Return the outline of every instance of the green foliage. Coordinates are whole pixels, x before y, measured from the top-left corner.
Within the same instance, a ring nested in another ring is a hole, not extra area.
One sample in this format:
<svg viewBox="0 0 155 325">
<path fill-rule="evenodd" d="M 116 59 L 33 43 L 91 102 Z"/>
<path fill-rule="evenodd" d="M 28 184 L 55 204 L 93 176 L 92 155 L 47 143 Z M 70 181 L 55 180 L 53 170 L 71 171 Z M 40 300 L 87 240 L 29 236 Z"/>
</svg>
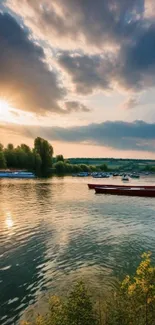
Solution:
<svg viewBox="0 0 155 325">
<path fill-rule="evenodd" d="M 37 176 L 41 176 L 41 172 L 42 160 L 40 156 L 37 152 L 34 151 L 33 156 L 34 154 L 34 169 L 35 173 Z"/>
<path fill-rule="evenodd" d="M 150 253 L 144 253 L 142 256 L 142 260 L 136 271 L 135 276 L 131 277 L 127 276 L 119 286 L 118 290 L 113 291 L 103 304 L 99 300 L 99 309 L 97 313 L 87 289 L 82 281 L 75 285 L 65 300 L 53 295 L 49 301 L 49 311 L 47 315 L 43 316 L 39 315 L 34 325 L 155 325 L 155 268 L 151 264 Z M 23 325 L 33 325 L 29 323 L 23 323 Z"/>
<path fill-rule="evenodd" d="M 14 148 L 13 144 L 9 143 L 7 146 L 8 151 L 9 150 L 13 150 Z"/>
<path fill-rule="evenodd" d="M 83 282 L 78 282 L 73 288 L 66 300 L 62 300 L 57 296 L 52 296 L 49 300 L 49 313 L 44 316 L 39 315 L 36 320 L 35 325 L 97 325 L 98 323 L 93 307 L 93 305 L 89 294 Z M 30 325 L 32 324 L 23 322 L 22 325 Z"/>
<path fill-rule="evenodd" d="M 81 164 L 80 166 L 82 171 L 85 172 L 90 172 L 91 170 L 91 168 L 85 164 Z"/>
<path fill-rule="evenodd" d="M 0 151 L 3 151 L 3 146 L 0 142 Z"/>
<path fill-rule="evenodd" d="M 55 162 L 63 161 L 64 163 L 64 159 L 63 155 L 57 155 L 55 159 L 57 161 Z"/>
<path fill-rule="evenodd" d="M 25 144 L 21 144 L 21 145 L 14 148 L 13 144 L 8 144 L 6 148 L 2 150 L 2 152 L 5 158 L 6 164 L 5 164 L 1 162 L 1 166 L 6 166 L 2 168 L 7 168 L 5 167 L 12 168 L 20 169 L 33 170 L 37 176 L 44 176 L 48 172 L 48 168 L 51 167 L 52 159 L 53 149 L 47 141 L 43 139 L 39 138 L 38 137 L 35 141 L 35 149 L 30 150 L 32 149 L 30 147 Z M 44 162 L 41 157 L 41 156 L 41 154 L 44 160 Z"/>
<path fill-rule="evenodd" d="M 52 164 L 53 148 L 49 143 L 49 142 L 39 137 L 37 137 L 34 142 L 34 148 L 36 153 L 40 155 L 41 159 L 41 172 L 42 176 L 47 176 L 49 174 L 49 170 L 52 166 Z"/>
<path fill-rule="evenodd" d="M 66 311 L 67 325 L 93 325 L 97 324 L 97 320 L 95 316 L 92 303 L 90 297 L 86 288 L 83 282 L 80 282 L 76 284 L 74 288 L 69 295 L 66 306 Z"/>
<path fill-rule="evenodd" d="M 3 151 L 0 151 L 0 168 L 4 169 L 5 167 L 6 169 L 6 161 Z"/>
<path fill-rule="evenodd" d="M 7 149 L 4 150 L 5 157 L 6 159 L 8 169 L 9 168 L 17 168 L 18 166 L 16 151 L 11 147 L 9 149 L 9 145 L 8 144 Z"/>
<path fill-rule="evenodd" d="M 25 144 L 21 144 L 20 147 L 25 153 L 30 153 L 31 151 L 31 150 L 29 146 Z"/>
<path fill-rule="evenodd" d="M 134 277 L 127 276 L 122 283 L 118 292 L 113 294 L 113 298 L 110 302 L 107 309 L 107 325 L 155 325 L 155 268 L 151 264 L 150 253 L 144 253 L 142 256 L 142 261 L 137 269 Z"/>
<path fill-rule="evenodd" d="M 60 175 L 58 174 L 63 175 L 65 172 L 65 165 L 63 161 L 59 161 L 53 165 L 54 170 L 55 168 L 56 174 Z"/>
<path fill-rule="evenodd" d="M 101 165 L 100 166 L 101 171 L 107 172 L 108 170 L 108 166 L 105 164 Z"/>
</svg>

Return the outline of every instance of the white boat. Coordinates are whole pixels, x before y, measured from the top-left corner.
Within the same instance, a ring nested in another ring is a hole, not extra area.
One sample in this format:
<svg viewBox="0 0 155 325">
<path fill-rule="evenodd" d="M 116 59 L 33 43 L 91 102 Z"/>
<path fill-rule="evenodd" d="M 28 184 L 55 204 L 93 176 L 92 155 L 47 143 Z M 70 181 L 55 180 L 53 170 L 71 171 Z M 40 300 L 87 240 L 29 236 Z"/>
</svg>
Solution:
<svg viewBox="0 0 155 325">
<path fill-rule="evenodd" d="M 128 176 L 125 175 L 122 177 L 122 181 L 129 181 L 129 180 Z"/>
</svg>

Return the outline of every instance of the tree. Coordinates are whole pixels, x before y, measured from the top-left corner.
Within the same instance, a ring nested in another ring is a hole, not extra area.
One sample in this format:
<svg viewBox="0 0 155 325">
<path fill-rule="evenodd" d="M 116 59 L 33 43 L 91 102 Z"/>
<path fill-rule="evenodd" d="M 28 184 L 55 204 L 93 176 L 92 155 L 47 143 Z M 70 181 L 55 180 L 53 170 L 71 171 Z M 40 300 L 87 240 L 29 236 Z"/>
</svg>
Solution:
<svg viewBox="0 0 155 325">
<path fill-rule="evenodd" d="M 108 170 L 108 166 L 105 164 L 104 164 L 100 166 L 100 168 L 102 171 L 107 172 Z"/>
<path fill-rule="evenodd" d="M 42 164 L 41 165 L 41 172 L 42 176 L 47 176 L 52 165 L 53 148 L 49 143 L 49 142 L 39 137 L 37 137 L 34 142 L 34 146 L 35 152 L 39 154 L 40 155 Z"/>
<path fill-rule="evenodd" d="M 82 170 L 80 166 L 81 165 L 73 164 L 72 167 L 72 172 L 76 174 L 77 173 L 83 172 L 82 171 Z"/>
<path fill-rule="evenodd" d="M 80 166 L 82 171 L 85 172 L 90 172 L 91 170 L 90 166 L 84 165 L 86 164 L 81 164 Z"/>
<path fill-rule="evenodd" d="M 56 172 L 56 174 L 59 174 L 57 175 L 62 174 L 62 176 L 65 172 L 66 171 L 64 162 L 60 161 L 56 163 L 53 165 L 53 166 Z"/>
<path fill-rule="evenodd" d="M 15 150 L 7 148 L 7 149 L 4 150 L 5 160 L 6 158 L 7 166 L 10 168 L 16 168 L 17 166 L 17 156 Z"/>
<path fill-rule="evenodd" d="M 42 161 L 40 155 L 38 153 L 34 152 L 34 167 L 35 173 L 37 176 L 41 176 L 41 169 Z"/>
<path fill-rule="evenodd" d="M 2 168 L 2 169 L 7 167 L 6 162 L 6 161 L 3 151 L 0 151 L 0 168 Z"/>
<path fill-rule="evenodd" d="M 63 155 L 57 155 L 56 158 L 56 162 L 63 161 L 64 161 L 64 159 Z"/>
<path fill-rule="evenodd" d="M 20 148 L 22 147 L 18 146 L 15 150 L 17 162 L 17 167 L 22 169 L 25 168 L 26 168 L 28 162 L 27 161 L 27 155 L 25 151 Z"/>
<path fill-rule="evenodd" d="M 25 152 L 28 153 L 32 152 L 31 151 L 31 150 L 29 146 L 25 144 L 21 144 L 20 148 Z"/>
<path fill-rule="evenodd" d="M 13 150 L 14 148 L 13 144 L 11 143 L 10 142 L 7 146 L 8 151 L 9 150 Z"/>
<path fill-rule="evenodd" d="M 3 146 L 0 142 L 0 151 L 4 150 L 3 149 Z"/>
</svg>

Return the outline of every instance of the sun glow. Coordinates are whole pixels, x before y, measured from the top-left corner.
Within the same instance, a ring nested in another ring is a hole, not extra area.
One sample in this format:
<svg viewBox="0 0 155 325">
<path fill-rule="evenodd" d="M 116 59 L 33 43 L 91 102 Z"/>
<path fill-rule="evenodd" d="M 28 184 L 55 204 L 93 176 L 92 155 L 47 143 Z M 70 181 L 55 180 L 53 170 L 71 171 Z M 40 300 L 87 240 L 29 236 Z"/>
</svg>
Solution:
<svg viewBox="0 0 155 325">
<path fill-rule="evenodd" d="M 13 103 L 9 100 L 4 98 L 0 98 L 0 119 L 1 121 L 12 122 L 17 122 L 18 112 L 15 111 L 17 110 L 13 107 Z"/>
<path fill-rule="evenodd" d="M 10 102 L 4 99 L 0 99 L 0 112 L 2 112 L 3 114 L 4 110 L 9 110 L 11 108 L 11 104 L 9 103 Z"/>
<path fill-rule="evenodd" d="M 10 111 L 12 107 L 11 108 L 11 104 L 10 102 L 6 100 L 1 98 L 0 101 L 0 119 L 2 120 L 6 120 L 4 121 L 10 120 Z"/>
</svg>

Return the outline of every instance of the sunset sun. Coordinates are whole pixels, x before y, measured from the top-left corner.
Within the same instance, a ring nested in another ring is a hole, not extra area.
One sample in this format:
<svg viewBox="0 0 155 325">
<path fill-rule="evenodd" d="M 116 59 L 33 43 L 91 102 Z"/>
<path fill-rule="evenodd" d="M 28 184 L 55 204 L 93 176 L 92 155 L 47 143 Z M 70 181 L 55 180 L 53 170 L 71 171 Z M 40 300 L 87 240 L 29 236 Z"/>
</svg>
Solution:
<svg viewBox="0 0 155 325">
<path fill-rule="evenodd" d="M 5 113 L 9 111 L 12 107 L 11 108 L 11 104 L 8 100 L 4 99 L 1 98 L 0 101 L 0 113 L 5 115 Z"/>
</svg>

